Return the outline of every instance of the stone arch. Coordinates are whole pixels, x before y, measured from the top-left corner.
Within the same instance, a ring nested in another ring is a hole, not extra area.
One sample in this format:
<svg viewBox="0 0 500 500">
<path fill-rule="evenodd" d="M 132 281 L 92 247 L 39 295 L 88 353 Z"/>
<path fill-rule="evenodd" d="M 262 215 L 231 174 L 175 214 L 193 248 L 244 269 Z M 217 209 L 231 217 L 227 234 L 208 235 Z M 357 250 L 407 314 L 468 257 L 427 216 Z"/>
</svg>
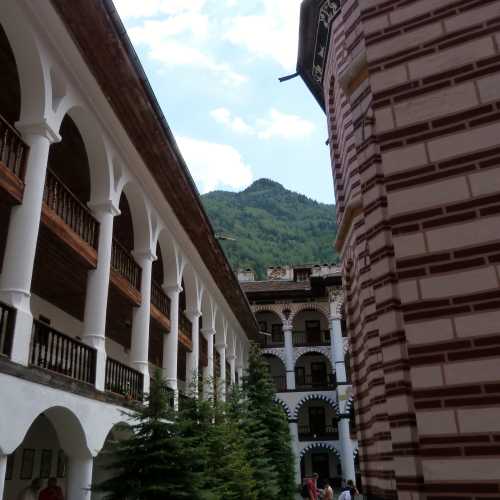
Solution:
<svg viewBox="0 0 500 500">
<path fill-rule="evenodd" d="M 159 285 L 172 286 L 181 285 L 185 262 L 174 239 L 168 230 L 164 226 L 157 231 L 154 239 L 158 244 L 161 251 L 163 274 L 163 282 Z"/>
<path fill-rule="evenodd" d="M 300 460 L 309 452 L 318 449 L 322 449 L 333 452 L 338 459 L 341 460 L 341 453 L 333 444 L 329 442 L 318 441 L 316 442 L 311 442 L 300 451 Z"/>
<path fill-rule="evenodd" d="M 5 32 L 10 46 L 15 58 L 21 91 L 21 103 L 20 122 L 27 125 L 38 124 L 46 121 L 46 117 L 50 115 L 51 86 L 49 65 L 45 57 L 45 53 L 31 26 L 26 23 L 27 16 L 20 12 L 21 7 L 19 3 L 14 0 L 4 0 L 0 12 L 0 24 Z"/>
<path fill-rule="evenodd" d="M 328 307 L 321 303 L 317 303 L 311 302 L 313 303 L 289 304 L 287 305 L 290 311 L 290 315 L 288 319 L 289 323 L 293 325 L 293 323 L 298 315 L 302 312 L 311 311 L 317 312 L 323 316 L 328 324 L 329 318 L 329 314 Z"/>
<path fill-rule="evenodd" d="M 330 365 L 331 371 L 333 374 L 335 371 L 335 366 L 331 363 L 330 354 L 330 347 L 326 346 L 303 346 L 305 347 L 294 348 L 294 365 L 296 365 L 299 359 L 304 355 L 313 353 L 315 354 L 319 354 L 325 357 Z"/>
<path fill-rule="evenodd" d="M 206 291 L 203 295 L 201 305 L 202 312 L 202 316 L 203 330 L 215 330 L 217 314 L 217 306 L 210 294 Z"/>
<path fill-rule="evenodd" d="M 281 407 L 287 416 L 288 421 L 293 420 L 292 414 L 288 405 L 288 404 L 276 396 L 275 396 L 273 400 L 275 404 Z"/>
<path fill-rule="evenodd" d="M 124 184 L 121 191 L 118 196 L 118 199 L 125 196 L 130 208 L 130 213 L 132 220 L 134 243 L 134 251 L 149 251 L 154 252 L 151 222 L 151 216 L 146 197 L 140 187 L 135 182 L 130 180 Z"/>
<path fill-rule="evenodd" d="M 254 312 L 255 315 L 259 313 L 272 313 L 278 316 L 279 319 L 281 320 L 282 324 L 285 324 L 287 320 L 286 319 L 281 309 L 281 308 L 273 306 L 274 305 L 258 305 L 253 308 Z"/>
<path fill-rule="evenodd" d="M 192 265 L 188 262 L 184 265 L 182 276 L 186 301 L 186 311 L 199 311 L 201 307 L 203 288 L 197 275 Z"/>
<path fill-rule="evenodd" d="M 351 395 L 346 403 L 345 410 L 346 413 L 349 413 L 354 410 L 354 397 Z"/>
<path fill-rule="evenodd" d="M 309 401 L 321 401 L 325 402 L 329 405 L 338 413 L 338 406 L 336 401 L 330 397 L 324 394 L 317 394 L 311 393 L 302 397 L 297 403 L 294 410 L 293 415 L 293 419 L 298 419 L 301 408 Z"/>
<path fill-rule="evenodd" d="M 279 359 L 282 362 L 285 373 L 286 373 L 286 358 L 285 353 L 283 349 L 275 348 L 277 349 L 270 348 L 269 349 L 265 349 L 262 353 L 262 357 L 269 356 L 274 357 Z"/>
</svg>

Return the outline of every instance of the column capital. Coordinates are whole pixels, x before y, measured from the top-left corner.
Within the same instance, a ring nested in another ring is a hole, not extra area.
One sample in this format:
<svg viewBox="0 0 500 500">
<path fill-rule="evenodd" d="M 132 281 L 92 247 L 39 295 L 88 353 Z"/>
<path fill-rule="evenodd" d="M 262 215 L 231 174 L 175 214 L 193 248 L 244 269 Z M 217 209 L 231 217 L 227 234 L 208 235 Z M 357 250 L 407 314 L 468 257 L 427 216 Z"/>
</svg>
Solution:
<svg viewBox="0 0 500 500">
<path fill-rule="evenodd" d="M 187 309 L 185 313 L 189 320 L 193 323 L 199 319 L 202 315 L 201 311 L 198 309 Z"/>
<path fill-rule="evenodd" d="M 116 204 L 111 200 L 107 200 L 103 201 L 95 202 L 91 201 L 86 204 L 96 215 L 103 214 L 110 214 L 114 217 L 115 216 L 120 216 L 121 212 Z"/>
<path fill-rule="evenodd" d="M 235 361 L 236 359 L 236 355 L 234 354 L 227 354 L 226 359 L 230 362 Z"/>
<path fill-rule="evenodd" d="M 291 332 L 293 329 L 293 325 L 290 323 L 283 323 L 282 328 L 284 333 L 285 332 Z"/>
<path fill-rule="evenodd" d="M 134 250 L 131 252 L 133 257 L 136 261 L 149 260 L 153 262 L 157 260 L 157 256 L 150 250 L 152 249 L 137 249 L 139 250 Z"/>
<path fill-rule="evenodd" d="M 165 292 L 169 297 L 172 295 L 179 294 L 181 293 L 183 289 L 181 285 L 179 284 L 174 284 L 176 285 L 171 285 L 169 286 L 163 285 L 163 289 Z"/>
<path fill-rule="evenodd" d="M 226 349 L 227 345 L 225 342 L 219 342 L 215 343 L 216 350 L 217 349 Z"/>
<path fill-rule="evenodd" d="M 330 314 L 329 319 L 330 322 L 337 321 L 341 321 L 341 316 L 335 313 L 336 314 Z"/>
<path fill-rule="evenodd" d="M 214 337 L 216 333 L 215 329 L 211 328 L 203 328 L 201 331 L 203 335 L 207 338 L 207 341 L 210 337 Z"/>
<path fill-rule="evenodd" d="M 51 143 L 57 143 L 61 141 L 61 137 L 57 130 L 55 130 L 44 118 L 39 122 L 16 122 L 16 128 L 21 134 L 24 137 L 32 135 L 37 136 L 41 136 L 47 139 Z"/>
</svg>

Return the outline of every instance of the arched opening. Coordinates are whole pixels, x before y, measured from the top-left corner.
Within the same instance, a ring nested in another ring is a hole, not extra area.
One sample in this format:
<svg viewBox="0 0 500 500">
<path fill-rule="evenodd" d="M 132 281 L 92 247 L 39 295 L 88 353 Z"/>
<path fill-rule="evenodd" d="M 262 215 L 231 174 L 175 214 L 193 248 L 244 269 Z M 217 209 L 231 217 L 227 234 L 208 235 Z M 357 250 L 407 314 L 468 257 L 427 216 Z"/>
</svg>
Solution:
<svg viewBox="0 0 500 500">
<path fill-rule="evenodd" d="M 67 409 L 60 407 L 54 407 L 45 411 L 35 418 L 28 430 L 22 442 L 8 458 L 4 494 L 4 499 L 8 500 L 18 498 L 21 491 L 30 485 L 35 478 L 41 478 L 42 489 L 46 487 L 49 478 L 56 478 L 59 486 L 64 494 L 67 489 L 68 457 L 75 456 L 90 456 L 86 443 L 84 432 L 77 418 Z"/>
<path fill-rule="evenodd" d="M 304 402 L 300 407 L 298 413 L 298 429 L 300 441 L 333 441 L 338 440 L 338 421 L 336 409 L 331 402 L 318 397 L 319 398 L 312 398 Z"/>
<path fill-rule="evenodd" d="M 13 199 L 9 192 L 7 183 L 3 179 L 4 175 L 15 174 L 20 177 L 21 173 L 15 164 L 15 158 L 12 158 L 14 143 L 10 144 L 16 138 L 16 133 L 13 127 L 19 118 L 21 109 L 21 87 L 15 57 L 6 34 L 2 26 L 0 24 L 0 64 L 2 69 L 0 73 L 0 122 L 0 264 L 3 260 L 12 203 L 18 203 L 21 199 Z M 21 191 L 19 187 L 19 194 L 21 197 Z"/>
<path fill-rule="evenodd" d="M 113 448 L 113 444 L 119 441 L 129 438 L 132 432 L 130 427 L 124 423 L 117 423 L 110 431 L 101 450 L 94 460 L 92 479 L 92 485 L 96 486 L 113 477 L 113 472 L 108 469 L 113 459 L 111 453 Z M 91 497 L 92 500 L 100 500 L 106 497 L 106 493 L 102 492 L 93 491 Z"/>
<path fill-rule="evenodd" d="M 318 445 L 309 448 L 301 457 L 300 465 L 302 478 L 309 477 L 316 472 L 319 476 L 318 485 L 321 489 L 325 479 L 328 479 L 333 488 L 340 488 L 341 484 L 342 471 L 340 459 L 332 448 L 318 443 Z"/>
<path fill-rule="evenodd" d="M 286 391 L 286 369 L 285 365 L 281 359 L 277 356 L 270 354 L 265 353 L 262 357 L 265 362 L 268 366 L 270 376 L 275 386 L 276 392 L 281 392 Z"/>
<path fill-rule="evenodd" d="M 331 390 L 336 388 L 336 377 L 328 357 L 319 352 L 306 352 L 297 359 L 295 366 L 295 372 L 296 388 L 300 390 Z"/>
<path fill-rule="evenodd" d="M 322 313 L 313 309 L 306 309 L 299 312 L 293 319 L 293 346 L 308 346 L 312 345 L 321 346 L 330 344 L 330 335 L 327 317 Z"/>
<path fill-rule="evenodd" d="M 259 325 L 260 335 L 259 339 L 261 347 L 283 347 L 284 345 L 283 327 L 281 319 L 278 314 L 272 311 L 259 311 L 255 315 Z"/>
</svg>

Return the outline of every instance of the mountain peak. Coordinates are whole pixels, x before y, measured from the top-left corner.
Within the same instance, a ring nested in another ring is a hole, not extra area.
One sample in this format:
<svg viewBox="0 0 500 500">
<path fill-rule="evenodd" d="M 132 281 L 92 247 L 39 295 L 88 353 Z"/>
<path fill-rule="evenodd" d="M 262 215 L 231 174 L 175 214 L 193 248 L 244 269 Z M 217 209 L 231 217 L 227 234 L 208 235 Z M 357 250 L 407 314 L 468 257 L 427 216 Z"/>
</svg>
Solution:
<svg viewBox="0 0 500 500">
<path fill-rule="evenodd" d="M 285 188 L 279 183 L 270 179 L 266 178 L 262 178 L 255 181 L 247 188 L 243 192 L 259 191 L 263 189 L 278 189 L 285 190 Z"/>
</svg>

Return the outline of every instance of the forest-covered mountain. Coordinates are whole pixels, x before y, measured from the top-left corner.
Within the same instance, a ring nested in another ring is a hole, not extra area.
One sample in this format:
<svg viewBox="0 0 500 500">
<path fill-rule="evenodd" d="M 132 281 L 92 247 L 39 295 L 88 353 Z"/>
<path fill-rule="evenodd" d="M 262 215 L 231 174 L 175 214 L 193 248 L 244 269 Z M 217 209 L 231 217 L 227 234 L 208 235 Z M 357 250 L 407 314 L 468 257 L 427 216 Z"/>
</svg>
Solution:
<svg viewBox="0 0 500 500">
<path fill-rule="evenodd" d="M 203 203 L 211 220 L 216 233 L 230 237 L 235 239 L 220 241 L 233 268 L 253 268 L 261 279 L 268 266 L 276 265 L 335 262 L 337 258 L 334 251 L 333 244 L 336 235 L 335 206 L 316 202 L 303 195 L 288 190 L 278 183 L 267 179 L 259 179 L 242 192 L 213 191 L 202 196 Z"/>
</svg>

